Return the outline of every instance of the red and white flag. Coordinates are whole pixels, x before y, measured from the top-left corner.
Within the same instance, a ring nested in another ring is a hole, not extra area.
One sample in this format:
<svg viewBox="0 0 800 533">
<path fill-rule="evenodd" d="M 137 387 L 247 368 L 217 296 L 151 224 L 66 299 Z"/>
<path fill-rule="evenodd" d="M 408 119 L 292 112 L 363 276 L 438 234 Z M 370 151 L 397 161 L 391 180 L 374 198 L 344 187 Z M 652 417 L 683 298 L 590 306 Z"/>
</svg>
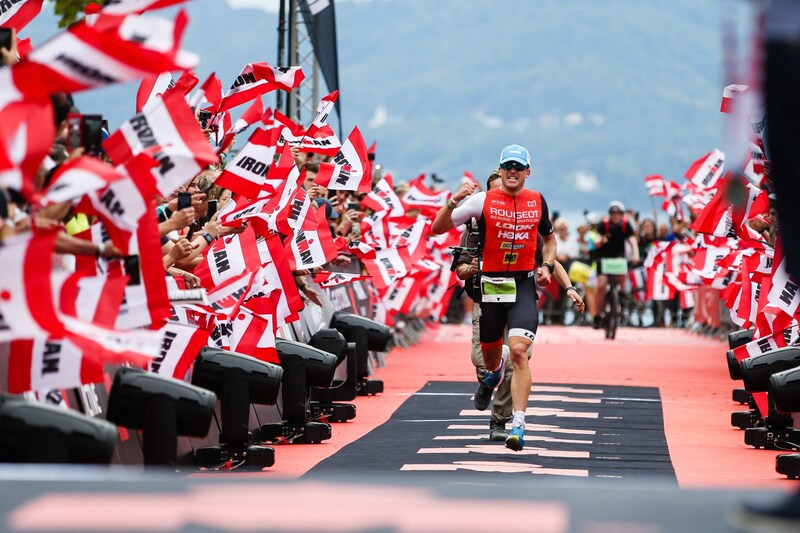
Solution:
<svg viewBox="0 0 800 533">
<path fill-rule="evenodd" d="M 302 71 L 300 67 L 277 68 L 269 66 L 268 63 L 248 63 L 243 69 L 222 100 L 218 111 L 228 110 L 252 100 L 261 95 L 271 91 L 280 89 L 288 92 L 297 87 L 304 78 Z"/>
<path fill-rule="evenodd" d="M 418 280 L 413 277 L 408 276 L 398 280 L 388 287 L 382 299 L 385 306 L 388 311 L 393 314 L 409 314 L 415 299 L 422 289 L 423 285 L 422 281 Z"/>
<path fill-rule="evenodd" d="M 733 107 L 736 99 L 742 94 L 749 89 L 749 85 L 737 84 L 732 84 L 724 87 L 720 110 L 723 113 L 733 113 Z"/>
<path fill-rule="evenodd" d="M 324 271 L 315 274 L 312 279 L 316 283 L 322 288 L 329 288 L 362 280 L 369 279 L 370 276 L 356 274 L 337 272 L 328 272 Z"/>
<path fill-rule="evenodd" d="M 207 105 L 212 109 L 216 109 L 220 106 L 222 98 L 222 88 L 221 83 L 213 72 L 192 95 L 189 99 L 189 105 L 195 113 L 200 108 Z"/>
<path fill-rule="evenodd" d="M 791 317 L 795 316 L 800 306 L 800 295 L 798 289 L 800 287 L 791 276 L 788 269 L 788 261 L 783 253 L 782 244 L 776 243 L 773 273 L 771 283 L 771 287 L 768 296 L 769 302 L 787 315 Z"/>
<path fill-rule="evenodd" d="M 8 393 L 19 394 L 29 391 L 49 390 L 78 387 L 83 384 L 92 383 L 99 383 L 103 381 L 103 364 L 97 360 L 84 356 L 81 349 L 67 339 L 58 339 L 39 336 L 33 339 L 19 340 L 10 343 L 8 365 Z"/>
<path fill-rule="evenodd" d="M 249 291 L 255 274 L 249 270 L 239 275 L 232 277 L 217 285 L 208 291 L 207 297 L 210 309 L 216 314 L 219 319 L 230 319 L 237 311 L 246 298 Z"/>
<path fill-rule="evenodd" d="M 176 92 L 169 92 L 150 108 L 136 115 L 124 124 L 103 143 L 108 156 L 118 165 L 143 152 L 151 153 L 158 162 L 158 166 L 153 169 L 153 174 L 156 179 L 156 186 L 161 194 L 167 196 L 198 174 L 209 165 L 218 162 L 218 157 L 209 145 L 192 111 L 181 94 Z"/>
<path fill-rule="evenodd" d="M 61 313 L 73 318 L 107 328 L 113 328 L 125 295 L 125 288 L 128 282 L 128 277 L 124 276 L 119 272 L 114 272 L 104 276 L 91 276 L 78 272 L 68 277 L 61 286 L 59 306 Z"/>
<path fill-rule="evenodd" d="M 731 216 L 732 208 L 726 198 L 726 187 L 721 187 L 695 220 L 690 227 L 698 232 L 723 237 L 727 236 L 733 225 Z"/>
<path fill-rule="evenodd" d="M 170 72 L 165 72 L 155 76 L 149 76 L 144 78 L 140 84 L 136 97 L 136 113 L 139 113 L 148 106 L 148 104 L 152 105 L 170 88 L 175 86 L 175 81 Z"/>
<path fill-rule="evenodd" d="M 284 180 L 278 179 L 269 179 L 267 175 L 277 149 L 272 140 L 273 134 L 268 130 L 258 129 L 253 132 L 248 141 L 228 163 L 215 182 L 219 186 L 230 190 L 247 198 L 255 199 L 264 188 L 274 191 Z"/>
<path fill-rule="evenodd" d="M 645 184 L 648 190 L 648 194 L 651 196 L 666 196 L 666 185 L 665 181 L 663 177 L 659 175 L 651 175 L 646 177 L 645 178 Z"/>
<path fill-rule="evenodd" d="M 65 335 L 66 331 L 58 315 L 53 297 L 53 288 L 51 278 L 51 264 L 49 260 L 52 256 L 57 233 L 37 233 L 33 232 L 14 236 L 5 240 L 0 251 L 0 270 L 3 274 L 0 278 L 0 312 L 4 326 L 0 326 L 0 342 L 21 338 L 46 337 L 50 336 L 61 337 Z"/>
<path fill-rule="evenodd" d="M 406 276 L 411 270 L 413 263 L 412 257 L 407 247 L 401 247 L 392 249 L 382 250 L 376 253 L 376 259 L 364 261 L 368 272 L 373 277 L 373 285 L 378 289 L 384 289 L 399 279 Z"/>
<path fill-rule="evenodd" d="M 218 143 L 218 153 L 226 151 L 234 141 L 235 135 L 243 131 L 251 125 L 259 121 L 264 113 L 264 108 L 262 100 L 258 96 L 243 114 L 233 123 L 224 130 L 224 136 Z"/>
<path fill-rule="evenodd" d="M 341 142 L 327 123 L 327 120 L 334 107 L 340 91 L 336 90 L 321 99 L 316 110 L 316 115 L 312 123 L 308 128 L 304 136 L 300 145 L 301 151 L 320 154 L 330 156 L 335 156 L 342 147 Z"/>
<path fill-rule="evenodd" d="M 212 288 L 231 278 L 236 277 L 245 272 L 254 272 L 262 265 L 256 243 L 256 237 L 252 229 L 248 229 L 243 232 L 218 239 L 204 251 L 204 259 L 193 271 L 201 280 L 201 284 L 208 289 Z"/>
<path fill-rule="evenodd" d="M 290 252 L 283 244 L 279 236 L 272 236 L 258 241 L 258 247 L 260 259 L 262 266 L 256 277 L 256 284 L 260 280 L 274 288 L 280 293 L 279 299 L 276 304 L 276 326 L 282 326 L 299 319 L 299 311 L 303 309 L 304 305 L 289 265 L 289 258 Z"/>
<path fill-rule="evenodd" d="M 141 79 L 148 76 L 170 71 L 194 68 L 199 60 L 195 55 L 178 49 L 188 18 L 184 12 L 180 12 L 174 22 L 163 19 L 145 19 L 138 17 L 100 17 L 94 25 L 78 22 L 35 49 L 25 59 L 11 68 L 14 84 L 27 95 L 41 95 L 60 91 L 73 92 Z"/>
<path fill-rule="evenodd" d="M 59 167 L 53 175 L 50 185 L 43 192 L 40 203 L 42 206 L 76 199 L 105 187 L 125 177 L 106 163 L 102 163 L 97 159 L 86 155 L 75 159 L 70 160 Z"/>
<path fill-rule="evenodd" d="M 372 174 L 371 163 L 368 158 L 367 150 L 363 137 L 357 127 L 354 128 L 347 139 L 333 159 L 333 163 L 321 163 L 319 170 L 314 182 L 331 190 L 346 190 L 368 192 L 372 189 Z"/>
<path fill-rule="evenodd" d="M 126 256 L 129 252 L 131 241 L 136 234 L 142 216 L 149 215 L 155 193 L 154 181 L 149 171 L 152 167 L 152 159 L 145 154 L 140 154 L 117 169 L 126 171 L 125 177 L 114 181 L 105 187 L 87 194 L 86 200 L 79 205 L 88 214 L 97 214 L 103 222 L 105 230 L 112 241 Z"/>
<path fill-rule="evenodd" d="M 318 209 L 314 214 L 318 225 L 316 229 L 305 230 L 301 228 L 295 229 L 291 237 L 290 247 L 292 254 L 289 259 L 289 263 L 293 270 L 302 270 L 322 266 L 338 256 L 338 252 L 333 240 L 324 209 Z"/>
<path fill-rule="evenodd" d="M 229 338 L 230 350 L 252 356 L 259 360 L 276 364 L 280 364 L 276 348 L 276 323 L 274 315 L 266 313 L 255 314 L 246 307 L 242 307 L 231 322 L 231 332 Z M 274 307 L 274 299 L 266 299 Z"/>
<path fill-rule="evenodd" d="M 168 321 L 159 331 L 162 339 L 158 356 L 149 362 L 147 369 L 151 372 L 181 380 L 185 378 L 188 371 L 201 349 L 207 344 L 210 332 L 203 329 Z"/>
<path fill-rule="evenodd" d="M 0 27 L 5 28 L 13 28 L 18 32 L 22 29 L 40 13 L 43 4 L 43 0 L 8 0 L 4 2 L 0 2 Z"/>
<path fill-rule="evenodd" d="M 714 149 L 694 162 L 685 173 L 686 178 L 700 188 L 705 189 L 714 187 L 717 181 L 722 176 L 724 169 L 725 155 L 720 149 Z"/>
<path fill-rule="evenodd" d="M 403 203 L 410 208 L 420 209 L 425 213 L 433 214 L 443 207 L 450 196 L 450 192 L 446 190 L 440 192 L 436 192 L 424 185 L 425 175 L 421 175 L 409 182 L 409 187 L 402 199 Z"/>
<path fill-rule="evenodd" d="M 371 209 L 376 212 L 387 211 L 391 217 L 404 215 L 406 210 L 403 203 L 394 191 L 392 176 L 387 173 L 362 200 L 362 206 Z"/>
</svg>

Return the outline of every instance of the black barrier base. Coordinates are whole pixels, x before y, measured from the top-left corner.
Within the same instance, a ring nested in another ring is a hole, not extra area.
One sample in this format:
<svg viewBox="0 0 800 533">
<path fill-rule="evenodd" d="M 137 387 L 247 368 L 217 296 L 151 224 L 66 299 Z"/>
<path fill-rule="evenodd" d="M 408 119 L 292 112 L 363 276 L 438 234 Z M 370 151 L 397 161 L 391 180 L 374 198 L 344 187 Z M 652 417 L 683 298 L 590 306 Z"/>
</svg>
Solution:
<svg viewBox="0 0 800 533">
<path fill-rule="evenodd" d="M 286 441 L 299 444 L 317 444 L 324 440 L 330 439 L 332 434 L 330 424 L 318 422 L 307 422 L 303 423 L 273 423 L 260 426 L 259 440 L 266 442 L 274 442 L 274 443 Z"/>
<path fill-rule="evenodd" d="M 751 428 L 745 430 L 745 444 L 752 446 L 758 449 L 782 450 L 791 451 L 800 451 L 800 431 L 789 428 Z"/>
<path fill-rule="evenodd" d="M 744 430 L 751 428 L 755 428 L 763 425 L 763 419 L 757 410 L 751 410 L 747 411 L 743 411 L 733 412 L 731 415 L 731 426 Z"/>
<path fill-rule="evenodd" d="M 732 390 L 732 400 L 743 405 L 749 405 L 752 401 L 752 395 L 743 388 L 737 388 Z"/>
<path fill-rule="evenodd" d="M 231 446 L 224 445 L 199 448 L 195 453 L 195 460 L 198 467 L 205 469 L 217 469 L 227 471 L 227 467 L 243 470 L 260 470 L 274 465 L 274 449 L 270 447 L 257 445 L 239 446 Z"/>
<path fill-rule="evenodd" d="M 328 422 L 345 422 L 354 419 L 356 415 L 356 406 L 352 404 L 338 403 L 323 403 L 311 402 L 309 406 L 311 417 L 317 419 L 324 419 Z"/>
<path fill-rule="evenodd" d="M 382 380 L 364 379 L 360 379 L 358 382 L 358 387 L 357 391 L 359 396 L 375 395 L 384 392 L 384 384 Z"/>
<path fill-rule="evenodd" d="M 776 472 L 786 476 L 790 479 L 796 479 L 800 478 L 800 454 L 781 454 L 776 456 Z"/>
</svg>

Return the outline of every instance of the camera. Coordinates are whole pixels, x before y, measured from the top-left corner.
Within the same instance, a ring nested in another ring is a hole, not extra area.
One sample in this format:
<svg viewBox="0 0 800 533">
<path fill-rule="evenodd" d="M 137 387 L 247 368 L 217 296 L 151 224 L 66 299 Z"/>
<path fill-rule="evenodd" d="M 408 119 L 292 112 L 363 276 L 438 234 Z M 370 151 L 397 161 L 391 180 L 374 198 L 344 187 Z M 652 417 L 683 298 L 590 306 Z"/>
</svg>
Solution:
<svg viewBox="0 0 800 533">
<path fill-rule="evenodd" d="M 211 111 L 206 110 L 201 110 L 198 114 L 198 118 L 200 122 L 202 129 L 208 129 L 209 123 L 212 117 Z"/>
</svg>

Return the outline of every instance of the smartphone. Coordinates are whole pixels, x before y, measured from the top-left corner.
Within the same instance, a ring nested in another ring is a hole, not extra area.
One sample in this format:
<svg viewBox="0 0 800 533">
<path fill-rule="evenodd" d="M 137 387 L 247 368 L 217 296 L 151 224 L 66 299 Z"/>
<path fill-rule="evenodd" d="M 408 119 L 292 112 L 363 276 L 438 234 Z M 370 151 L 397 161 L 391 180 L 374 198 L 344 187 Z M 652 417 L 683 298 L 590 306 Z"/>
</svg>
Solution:
<svg viewBox="0 0 800 533">
<path fill-rule="evenodd" d="M 207 206 L 208 204 L 206 216 L 206 220 L 209 221 L 213 218 L 217 211 L 218 207 L 218 200 L 214 199 L 208 201 Z"/>
<path fill-rule="evenodd" d="M 102 135 L 103 119 L 102 115 L 83 115 L 82 134 L 83 147 L 88 154 L 96 154 L 102 152 Z"/>
<path fill-rule="evenodd" d="M 178 211 L 192 206 L 192 195 L 187 192 L 179 192 L 177 199 L 178 200 L 177 207 Z"/>
<path fill-rule="evenodd" d="M 348 210 L 355 210 L 359 211 L 363 208 L 359 202 L 348 202 L 346 206 L 347 211 Z"/>
<path fill-rule="evenodd" d="M 67 143 L 67 148 L 71 151 L 80 147 L 83 145 L 83 118 L 81 114 L 70 113 L 67 117 L 68 126 Z"/>
<path fill-rule="evenodd" d="M 12 47 L 12 32 L 11 28 L 0 28 L 0 48 L 4 48 L 10 51 Z"/>
<path fill-rule="evenodd" d="M 140 272 L 139 255 L 132 255 L 130 256 L 126 256 L 123 261 L 124 261 L 125 273 L 128 275 L 129 279 L 128 285 L 140 285 L 141 281 Z"/>
<path fill-rule="evenodd" d="M 209 121 L 211 120 L 212 116 L 211 112 L 207 110 L 201 110 L 198 115 L 198 116 L 202 129 L 208 129 Z"/>
</svg>

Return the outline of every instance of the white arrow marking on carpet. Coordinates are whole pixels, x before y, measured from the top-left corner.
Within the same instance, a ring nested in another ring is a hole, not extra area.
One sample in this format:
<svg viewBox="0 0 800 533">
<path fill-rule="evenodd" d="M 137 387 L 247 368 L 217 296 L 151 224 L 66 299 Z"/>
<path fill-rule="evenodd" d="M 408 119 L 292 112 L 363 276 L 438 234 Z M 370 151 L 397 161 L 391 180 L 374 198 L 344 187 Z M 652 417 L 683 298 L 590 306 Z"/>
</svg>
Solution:
<svg viewBox="0 0 800 533">
<path fill-rule="evenodd" d="M 552 437 L 528 435 L 526 432 L 525 439 L 526 441 L 549 442 L 553 443 L 576 444 L 593 444 L 592 440 L 560 439 Z M 480 435 L 449 435 L 435 436 L 433 440 L 487 440 L 487 436 L 485 433 Z"/>
<path fill-rule="evenodd" d="M 422 454 L 460 454 L 477 453 L 491 455 L 528 455 L 546 457 L 576 459 L 590 459 L 590 452 L 578 451 L 566 451 L 550 450 L 543 448 L 531 447 L 527 447 L 518 452 L 511 451 L 503 446 L 494 444 L 490 445 L 467 445 L 466 447 L 450 448 L 420 448 L 417 453 Z"/>
<path fill-rule="evenodd" d="M 531 390 L 533 392 L 567 393 L 603 394 L 604 390 L 602 389 L 592 389 L 578 388 L 566 386 L 554 386 L 532 385 Z"/>
<path fill-rule="evenodd" d="M 407 464 L 402 466 L 401 470 L 406 471 L 451 471 L 464 470 L 480 472 L 511 473 L 523 473 L 566 476 L 577 477 L 589 477 L 588 470 L 574 469 L 561 469 L 543 468 L 542 466 L 533 464 L 523 464 L 504 462 L 480 461 L 464 461 L 451 464 Z"/>
<path fill-rule="evenodd" d="M 537 432 L 535 431 L 568 434 L 591 435 L 596 435 L 596 431 L 594 430 L 567 429 L 556 426 L 539 424 L 526 424 L 526 437 L 529 432 Z M 452 424 L 447 427 L 448 430 L 456 429 L 473 430 L 487 430 L 487 425 L 459 424 Z"/>
<path fill-rule="evenodd" d="M 551 416 L 569 418 L 576 418 L 597 419 L 600 415 L 595 412 L 572 412 L 554 408 L 532 408 L 530 407 L 526 409 L 526 416 Z M 486 416 L 486 412 L 473 409 L 460 410 L 459 416 Z"/>
</svg>

